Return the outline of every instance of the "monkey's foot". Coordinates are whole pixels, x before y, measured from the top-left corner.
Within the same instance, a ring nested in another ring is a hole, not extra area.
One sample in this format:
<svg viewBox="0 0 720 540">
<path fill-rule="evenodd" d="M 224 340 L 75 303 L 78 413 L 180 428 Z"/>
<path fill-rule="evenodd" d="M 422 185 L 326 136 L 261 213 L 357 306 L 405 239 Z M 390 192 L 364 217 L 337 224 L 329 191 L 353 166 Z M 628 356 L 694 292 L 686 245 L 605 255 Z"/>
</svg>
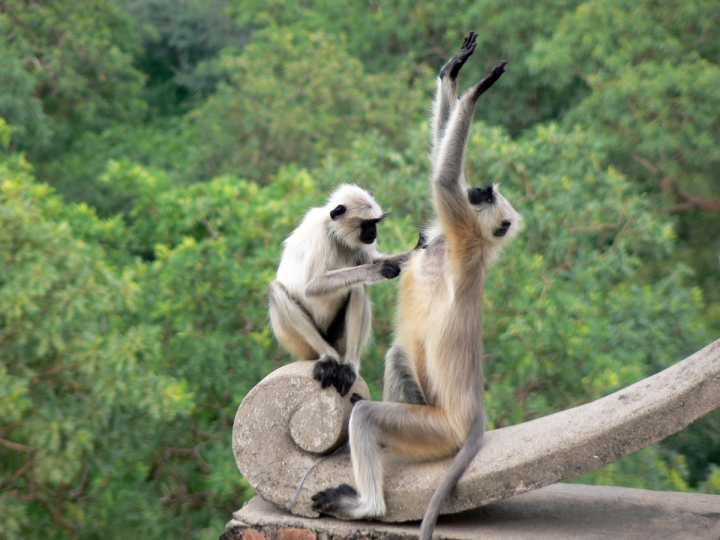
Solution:
<svg viewBox="0 0 720 540">
<path fill-rule="evenodd" d="M 350 401 L 352 405 L 354 405 L 358 402 L 367 399 L 358 393 L 353 393 L 350 398 Z"/>
<path fill-rule="evenodd" d="M 321 383 L 321 387 L 324 389 L 334 384 L 336 377 L 339 364 L 336 360 L 330 357 L 324 357 L 316 362 L 313 371 L 313 378 Z"/>
<path fill-rule="evenodd" d="M 337 371 L 336 378 L 334 385 L 337 390 L 343 398 L 347 394 L 357 377 L 357 375 L 352 367 L 346 364 L 339 364 Z"/>
<path fill-rule="evenodd" d="M 317 493 L 311 497 L 313 510 L 323 513 L 341 516 L 350 517 L 344 512 L 350 508 L 357 505 L 359 498 L 357 491 L 351 486 L 347 484 L 341 484 L 339 487 L 326 489 Z"/>
<path fill-rule="evenodd" d="M 362 502 L 356 490 L 351 486 L 347 484 L 342 484 L 336 488 L 330 488 L 319 492 L 311 497 L 313 510 L 321 513 L 333 515 L 342 518 L 356 519 L 371 518 L 383 515 L 385 512 L 384 504 L 374 505 Z"/>
<path fill-rule="evenodd" d="M 326 357 L 317 361 L 313 370 L 313 375 L 314 379 L 320 381 L 322 389 L 324 389 L 330 386 L 334 386 L 340 395 L 344 397 L 357 378 L 357 375 L 352 367 L 346 364 L 339 364 L 334 358 Z"/>
</svg>

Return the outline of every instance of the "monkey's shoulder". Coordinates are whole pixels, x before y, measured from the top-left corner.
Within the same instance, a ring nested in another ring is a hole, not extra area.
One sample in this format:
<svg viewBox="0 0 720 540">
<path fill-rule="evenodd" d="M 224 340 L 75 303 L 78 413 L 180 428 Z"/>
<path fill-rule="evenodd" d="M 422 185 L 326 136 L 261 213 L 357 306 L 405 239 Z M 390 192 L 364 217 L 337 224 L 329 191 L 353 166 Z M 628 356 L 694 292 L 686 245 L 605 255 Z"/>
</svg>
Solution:
<svg viewBox="0 0 720 540">
<path fill-rule="evenodd" d="M 440 276 L 445 272 L 445 268 L 448 255 L 447 244 L 447 238 L 443 235 L 438 235 L 429 242 L 427 246 L 417 251 L 412 260 L 413 267 L 418 277 L 425 277 Z"/>
</svg>

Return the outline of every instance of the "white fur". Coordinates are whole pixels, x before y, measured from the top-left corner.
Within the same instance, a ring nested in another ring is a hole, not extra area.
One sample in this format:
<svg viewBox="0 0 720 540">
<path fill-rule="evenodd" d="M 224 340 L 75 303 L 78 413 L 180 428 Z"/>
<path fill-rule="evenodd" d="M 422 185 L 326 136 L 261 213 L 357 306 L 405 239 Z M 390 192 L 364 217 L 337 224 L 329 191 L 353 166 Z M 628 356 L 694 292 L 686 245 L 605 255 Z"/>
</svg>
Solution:
<svg viewBox="0 0 720 540">
<path fill-rule="evenodd" d="M 305 359 L 315 359 L 327 356 L 339 361 L 342 355 L 322 338 L 320 333 L 327 331 L 350 296 L 345 321 L 345 330 L 342 340 L 344 351 L 344 362 L 352 366 L 356 374 L 359 369 L 360 357 L 371 336 L 371 309 L 366 285 L 385 279 L 381 272 L 384 260 L 392 260 L 401 265 L 410 255 L 384 256 L 377 251 L 377 241 L 367 244 L 360 241 L 360 226 L 363 221 L 381 219 L 384 215 L 382 209 L 369 192 L 353 184 L 342 184 L 335 189 L 324 206 L 310 209 L 298 226 L 285 240 L 276 279 L 270 286 L 270 317 L 273 330 L 280 343 L 292 353 Z M 335 220 L 331 219 L 331 211 L 341 205 L 347 210 Z"/>
</svg>

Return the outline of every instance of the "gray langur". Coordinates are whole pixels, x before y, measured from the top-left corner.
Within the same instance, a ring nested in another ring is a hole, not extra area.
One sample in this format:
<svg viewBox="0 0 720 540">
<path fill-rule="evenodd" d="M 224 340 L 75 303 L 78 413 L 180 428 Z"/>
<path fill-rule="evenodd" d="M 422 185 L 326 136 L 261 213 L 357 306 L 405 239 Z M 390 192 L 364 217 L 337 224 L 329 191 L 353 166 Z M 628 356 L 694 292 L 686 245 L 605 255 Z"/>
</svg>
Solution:
<svg viewBox="0 0 720 540">
<path fill-rule="evenodd" d="M 371 306 L 366 285 L 399 276 L 400 265 L 408 261 L 410 252 L 387 257 L 378 253 L 376 245 L 377 225 L 386 215 L 369 192 L 355 185 L 343 184 L 334 191 L 325 206 L 310 209 L 299 225 L 285 240 L 281 259 L 275 280 L 269 284 L 269 313 L 272 330 L 280 344 L 292 354 L 306 360 L 318 360 L 312 372 L 323 388 L 333 385 L 343 397 L 357 378 L 361 355 L 371 336 Z"/>
<path fill-rule="evenodd" d="M 457 98 L 457 76 L 461 67 L 474 51 L 477 33 L 471 32 L 459 50 L 439 72 L 432 118 L 432 171 L 431 184 L 436 223 L 428 232 L 427 245 L 413 253 L 400 281 L 398 310 L 394 342 L 386 357 L 384 402 L 357 400 L 349 421 L 350 446 L 356 489 L 346 484 L 313 494 L 314 510 L 350 519 L 378 517 L 386 512 L 383 490 L 382 446 L 399 455 L 419 460 L 438 459 L 458 453 L 431 499 L 421 526 L 420 539 L 429 540 L 443 503 L 478 451 L 482 441 L 486 422 L 483 404 L 483 383 L 482 302 L 486 272 L 498 255 L 501 245 L 517 233 L 520 216 L 493 184 L 483 188 L 469 188 L 463 174 L 464 158 L 477 100 L 504 72 L 505 61 L 493 68 L 490 74 Z"/>
</svg>

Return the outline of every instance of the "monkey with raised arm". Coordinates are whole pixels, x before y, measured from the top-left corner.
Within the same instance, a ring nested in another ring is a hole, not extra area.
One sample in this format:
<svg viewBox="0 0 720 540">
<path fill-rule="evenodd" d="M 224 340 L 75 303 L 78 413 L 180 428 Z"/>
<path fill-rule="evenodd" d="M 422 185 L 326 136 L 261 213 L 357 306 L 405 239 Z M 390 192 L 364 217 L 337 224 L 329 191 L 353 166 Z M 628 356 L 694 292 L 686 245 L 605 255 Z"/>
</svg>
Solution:
<svg viewBox="0 0 720 540">
<path fill-rule="evenodd" d="M 389 257 L 379 254 L 376 243 L 377 225 L 386 215 L 369 192 L 351 184 L 342 184 L 334 191 L 325 206 L 311 209 L 299 225 L 286 239 L 276 278 L 269 286 L 269 312 L 272 329 L 281 346 L 302 359 L 317 360 L 313 374 L 323 388 L 334 386 L 341 395 L 345 396 L 357 377 L 361 355 L 371 336 L 371 306 L 366 285 L 397 277 L 403 264 L 409 259 L 409 252 Z"/>
<path fill-rule="evenodd" d="M 394 342 L 386 357 L 384 403 L 361 400 L 354 405 L 349 424 L 350 445 L 356 489 L 346 484 L 313 495 L 314 510 L 352 519 L 377 517 L 385 513 L 381 447 L 386 446 L 394 453 L 420 460 L 434 459 L 457 455 L 431 500 L 421 526 L 420 539 L 429 540 L 442 505 L 479 449 L 485 429 L 483 386 L 482 300 L 486 273 L 497 256 L 502 245 L 517 233 L 520 216 L 493 184 L 480 189 L 467 186 L 463 171 L 464 159 L 477 99 L 503 75 L 505 61 L 493 68 L 490 74 L 457 98 L 457 77 L 459 70 L 475 49 L 476 34 L 472 31 L 459 50 L 439 72 L 432 119 L 432 194 L 437 223 L 427 231 L 426 247 L 413 253 L 400 281 L 399 304 Z"/>
</svg>

